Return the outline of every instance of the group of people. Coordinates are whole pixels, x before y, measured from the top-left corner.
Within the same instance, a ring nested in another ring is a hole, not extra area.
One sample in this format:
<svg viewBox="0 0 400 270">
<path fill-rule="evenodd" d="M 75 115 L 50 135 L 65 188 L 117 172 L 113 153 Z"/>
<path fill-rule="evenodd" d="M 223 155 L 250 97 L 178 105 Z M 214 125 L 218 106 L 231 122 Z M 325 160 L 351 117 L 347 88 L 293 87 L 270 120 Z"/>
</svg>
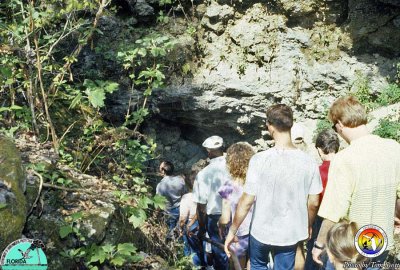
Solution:
<svg viewBox="0 0 400 270">
<path fill-rule="evenodd" d="M 280 104 L 270 106 L 266 112 L 266 127 L 274 141 L 274 146 L 267 150 L 256 153 L 248 142 L 239 142 L 231 145 L 224 155 L 222 138 L 218 136 L 208 137 L 203 144 L 211 161 L 203 170 L 190 172 L 186 177 L 173 175 L 173 164 L 166 161 L 161 163 L 160 170 L 164 177 L 157 187 L 157 193 L 167 198 L 167 223 L 171 232 L 178 228 L 185 242 L 185 255 L 193 253 L 193 263 L 201 268 L 211 264 L 215 270 L 233 269 L 229 259 L 234 252 L 243 269 L 269 269 L 284 270 L 295 269 L 296 253 L 303 253 L 301 246 L 306 245 L 307 253 L 304 266 L 299 266 L 307 270 L 320 269 L 343 269 L 345 262 L 384 262 L 393 246 L 395 220 L 400 217 L 400 143 L 370 134 L 367 128 L 367 114 L 362 104 L 354 96 L 346 96 L 334 101 L 327 116 L 333 124 L 332 129 L 323 130 L 317 136 L 315 145 L 322 160 L 320 167 L 313 157 L 297 147 L 292 141 L 293 112 L 289 106 Z M 368 224 L 379 226 L 387 235 L 387 250 L 377 257 L 367 258 L 359 254 L 354 245 L 354 237 L 360 227 Z M 216 245 L 211 245 L 212 260 L 205 254 L 203 241 L 207 237 L 215 242 L 224 244 L 224 250 Z M 338 134 L 350 145 L 340 151 Z M 362 264 L 372 270 L 374 264 Z M 187 194 L 185 186 L 194 188 Z"/>
</svg>

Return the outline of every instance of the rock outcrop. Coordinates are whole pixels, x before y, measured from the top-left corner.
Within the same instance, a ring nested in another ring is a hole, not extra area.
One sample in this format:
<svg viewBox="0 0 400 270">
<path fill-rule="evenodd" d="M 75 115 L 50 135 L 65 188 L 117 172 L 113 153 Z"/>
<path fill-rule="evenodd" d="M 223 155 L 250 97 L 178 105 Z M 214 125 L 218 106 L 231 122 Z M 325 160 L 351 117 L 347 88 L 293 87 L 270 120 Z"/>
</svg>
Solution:
<svg viewBox="0 0 400 270">
<path fill-rule="evenodd" d="M 153 101 L 159 118 L 182 129 L 186 138 L 198 143 L 210 134 L 219 134 L 226 138 L 228 143 L 242 139 L 252 142 L 261 137 L 261 132 L 264 128 L 264 112 L 266 107 L 274 103 L 281 102 L 291 105 L 295 111 L 296 121 L 321 118 L 330 104 L 335 98 L 351 91 L 359 77 L 367 77 L 374 92 L 380 92 L 387 83 L 387 78 L 395 74 L 394 64 L 400 61 L 398 42 L 387 41 L 390 35 L 383 35 L 375 29 L 386 29 L 390 23 L 390 32 L 397 33 L 393 25 L 400 13 L 395 7 L 373 1 L 365 0 L 364 7 L 368 6 L 372 15 L 368 18 L 375 18 L 375 22 L 365 23 L 366 17 L 359 9 L 360 1 L 335 1 L 283 1 L 277 1 L 275 6 L 258 1 L 247 2 L 244 10 L 226 1 L 213 1 L 205 9 L 197 44 L 202 50 L 203 56 L 196 69 L 192 71 L 192 79 L 173 83 L 165 90 L 157 92 Z M 312 19 L 312 23 L 296 23 Z M 378 36 L 373 37 L 372 32 Z"/>
<path fill-rule="evenodd" d="M 294 108 L 296 122 L 308 122 L 323 118 L 331 102 L 339 96 L 357 90 L 358 80 L 368 79 L 372 94 L 379 93 L 396 74 L 396 65 L 400 60 L 400 8 L 396 1 L 386 0 L 352 0 L 296 1 L 292 0 L 260 1 L 255 0 L 245 1 L 214 0 L 206 2 L 193 1 L 193 5 L 188 5 L 186 14 L 177 14 L 183 9 L 170 7 L 172 11 L 177 11 L 176 16 L 168 25 L 155 29 L 165 34 L 166 29 L 179 40 L 176 49 L 168 58 L 169 69 L 166 75 L 169 80 L 166 88 L 154 91 L 150 106 L 153 117 L 149 124 L 149 129 L 157 138 L 159 154 L 164 158 L 176 160 L 179 155 L 179 167 L 190 167 L 186 161 L 198 156 L 199 148 L 193 147 L 193 143 L 199 145 L 209 135 L 216 134 L 224 137 L 227 144 L 240 140 L 245 140 L 253 144 L 261 138 L 264 128 L 264 110 L 270 105 L 276 103 L 286 103 Z M 131 89 L 127 75 L 109 59 L 101 61 L 102 53 L 92 57 L 93 53 L 87 52 L 84 64 L 85 69 L 97 68 L 103 70 L 103 74 L 120 82 L 120 91 L 107 100 L 108 119 L 113 123 L 121 122 L 129 104 L 133 111 L 143 97 L 140 89 Z M 138 16 L 124 20 L 120 18 L 108 18 L 102 22 L 103 37 L 110 36 L 110 44 L 119 39 L 127 37 L 120 31 L 134 19 L 135 23 L 141 20 Z M 166 142 L 158 139 L 169 135 L 170 129 L 178 129 L 179 139 Z M 157 9 L 153 1 L 145 0 L 145 4 Z M 180 153 L 182 148 L 191 148 L 190 154 Z M 137 37 L 133 32 L 131 37 L 133 43 Z M 136 2 L 125 0 L 131 4 Z M 111 45 L 110 50 L 116 49 Z"/>
<path fill-rule="evenodd" d="M 0 253 L 11 242 L 21 238 L 26 218 L 27 211 L 26 206 L 26 200 L 24 194 L 26 186 L 24 170 L 22 164 L 20 154 L 18 150 L 10 140 L 3 137 L 0 137 L 0 206 Z"/>
</svg>

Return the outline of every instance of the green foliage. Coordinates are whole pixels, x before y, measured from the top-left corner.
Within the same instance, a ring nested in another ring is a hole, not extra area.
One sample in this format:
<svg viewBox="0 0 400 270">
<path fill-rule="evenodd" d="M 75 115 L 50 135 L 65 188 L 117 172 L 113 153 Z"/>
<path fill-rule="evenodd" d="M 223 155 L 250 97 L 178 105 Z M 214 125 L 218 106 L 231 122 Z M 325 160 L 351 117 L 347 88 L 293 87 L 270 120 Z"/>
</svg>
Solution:
<svg viewBox="0 0 400 270">
<path fill-rule="evenodd" d="M 353 85 L 353 94 L 357 97 L 360 102 L 366 106 L 367 110 L 371 110 L 380 106 L 385 106 L 399 102 L 400 102 L 400 71 L 398 70 L 395 78 L 394 82 L 388 83 L 390 84 L 379 92 L 373 92 L 370 85 L 370 80 L 364 75 L 360 71 L 356 72 L 356 79 Z M 399 70 L 400 65 L 396 65 Z"/>
<path fill-rule="evenodd" d="M 159 0 L 159 4 L 160 6 L 169 5 L 173 3 L 175 1 L 173 0 Z"/>
<path fill-rule="evenodd" d="M 333 61 L 337 60 L 340 56 L 340 47 L 349 46 L 350 40 L 347 34 L 343 32 L 340 28 L 320 23 L 316 23 L 313 28 L 312 33 L 310 37 L 311 44 L 308 48 L 304 49 L 306 58 L 310 61 L 327 62 Z"/>
<path fill-rule="evenodd" d="M 98 246 L 94 244 L 87 248 L 81 248 L 80 252 L 85 259 L 90 270 L 91 269 L 98 269 L 98 265 L 107 264 L 114 267 L 120 267 L 129 262 L 136 262 L 141 261 L 142 257 L 136 254 L 137 249 L 133 244 L 129 243 L 123 243 L 116 246 L 108 244 L 102 246 Z"/>
<path fill-rule="evenodd" d="M 8 107 L 0 107 L 0 124 L 7 126 L 7 116 L 12 115 L 14 119 L 12 120 L 14 121 L 18 123 L 18 124 L 7 128 L 7 127 L 1 127 L 0 130 L 0 134 L 2 134 L 8 137 L 12 138 L 14 137 L 16 132 L 18 131 L 29 130 L 29 128 L 31 121 L 31 115 L 29 109 L 24 106 L 12 105 Z"/>
<path fill-rule="evenodd" d="M 316 129 L 314 130 L 313 137 L 313 141 L 317 140 L 316 139 L 316 138 L 320 132 L 326 129 L 331 129 L 332 127 L 332 123 L 326 118 L 322 119 L 319 119 L 317 123 Z M 327 114 L 328 113 L 324 114 L 327 115 Z"/>
<path fill-rule="evenodd" d="M 120 267 L 127 263 L 140 261 L 142 258 L 136 253 L 137 249 L 132 243 L 121 243 L 116 246 L 109 244 L 107 244 L 100 246 L 93 244 L 89 246 L 83 245 L 80 248 L 65 250 L 61 252 L 62 256 L 78 261 L 83 259 L 85 266 L 91 269 L 99 269 L 98 267 L 105 264 L 116 267 Z M 66 221 L 71 224 L 60 227 L 59 234 L 62 239 L 70 236 L 76 237 L 81 242 L 86 241 L 85 237 L 77 225 L 81 221 L 84 216 L 82 212 L 77 212 L 66 218 Z"/>
<path fill-rule="evenodd" d="M 366 106 L 367 110 L 370 110 L 376 107 L 375 102 L 376 97 L 373 96 L 370 84 L 370 82 L 369 78 L 364 75 L 359 71 L 357 72 L 356 73 L 356 79 L 353 84 L 353 94 L 360 102 Z"/>
<path fill-rule="evenodd" d="M 91 105 L 95 108 L 100 108 L 104 107 L 104 102 L 106 94 L 107 93 L 112 93 L 116 90 L 118 89 L 118 84 L 114 82 L 103 81 L 99 80 L 94 81 L 87 79 L 86 79 L 82 85 L 86 88 L 85 92 Z"/>
<path fill-rule="evenodd" d="M 131 23 L 123 37 L 118 37 L 115 43 L 110 43 L 96 26 L 101 16 L 111 11 L 102 6 L 103 1 L 87 0 L 34 1 L 7 0 L 0 2 L 0 40 L 2 41 L 0 59 L 0 95 L 3 99 L 0 111 L 0 131 L 14 137 L 17 132 L 28 131 L 35 133 L 44 142 L 50 135 L 53 139 L 53 145 L 59 156 L 58 162 L 85 173 L 101 176 L 104 179 L 109 179 L 121 189 L 114 193 L 114 199 L 120 206 L 133 228 L 141 227 L 154 210 L 165 208 L 165 198 L 154 194 L 146 180 L 146 168 L 148 161 L 155 158 L 154 153 L 156 145 L 152 139 L 140 134 L 139 127 L 150 113 L 147 102 L 154 89 L 163 87 L 166 79 L 167 57 L 176 43 L 174 38 L 148 31 L 140 31 Z M 78 213 L 66 218 L 67 225 L 60 228 L 59 234 L 62 239 L 75 239 L 79 246 L 75 249 L 65 250 L 63 254 L 78 262 L 84 260 L 86 267 L 93 269 L 102 269 L 102 265 L 117 268 L 124 264 L 138 260 L 135 248 L 129 244 L 96 246 L 91 244 L 78 225 L 83 218 L 83 213 Z M 127 108 L 125 123 L 117 128 L 103 118 L 106 97 L 120 89 L 114 78 L 102 70 L 85 70 L 79 62 L 84 49 L 90 50 L 106 60 L 125 69 L 131 81 L 130 89 L 142 92 L 141 100 L 135 108 L 130 104 Z M 66 187 L 79 187 L 79 181 L 58 169 L 58 165 L 36 164 L 31 167 L 42 175 L 45 182 Z M 168 23 L 169 15 L 160 10 L 158 23 Z M 160 6 L 173 4 L 174 0 L 162 0 Z M 183 68 L 186 73 L 190 72 L 190 65 Z M 194 34 L 195 28 L 189 26 L 188 31 Z"/>
<path fill-rule="evenodd" d="M 77 225 L 79 221 L 83 218 L 83 212 L 77 212 L 71 215 L 72 216 L 67 217 L 65 221 L 69 223 L 69 225 L 67 225 L 60 227 L 59 232 L 60 237 L 62 238 L 66 238 L 68 235 L 73 234 L 81 241 L 84 241 L 85 239 L 84 235 L 80 232 L 79 228 Z"/>
<path fill-rule="evenodd" d="M 33 169 L 37 172 L 41 174 L 45 182 L 55 185 L 65 186 L 66 187 L 70 187 L 74 186 L 73 183 L 72 179 L 71 179 L 63 172 L 55 168 L 50 166 L 49 164 L 41 163 L 37 163 L 35 164 L 31 164 L 27 167 L 29 167 Z"/>
<path fill-rule="evenodd" d="M 392 104 L 396 104 L 394 103 L 400 102 L 400 85 L 395 83 L 391 83 L 382 91 L 378 97 L 377 102 L 378 104 L 382 106 L 386 106 Z"/>
<path fill-rule="evenodd" d="M 190 35 L 190 36 L 194 36 L 197 30 L 195 26 L 193 24 L 189 24 L 186 30 L 186 33 Z"/>
<path fill-rule="evenodd" d="M 395 140 L 400 143 L 400 118 L 396 119 L 384 118 L 379 121 L 379 125 L 377 126 L 373 132 L 373 134 L 377 135 L 384 138 L 387 138 Z"/>
<path fill-rule="evenodd" d="M 167 24 L 169 21 L 169 16 L 165 14 L 164 13 L 162 10 L 161 11 L 160 10 L 157 18 L 157 22 L 161 23 L 162 24 Z"/>
</svg>

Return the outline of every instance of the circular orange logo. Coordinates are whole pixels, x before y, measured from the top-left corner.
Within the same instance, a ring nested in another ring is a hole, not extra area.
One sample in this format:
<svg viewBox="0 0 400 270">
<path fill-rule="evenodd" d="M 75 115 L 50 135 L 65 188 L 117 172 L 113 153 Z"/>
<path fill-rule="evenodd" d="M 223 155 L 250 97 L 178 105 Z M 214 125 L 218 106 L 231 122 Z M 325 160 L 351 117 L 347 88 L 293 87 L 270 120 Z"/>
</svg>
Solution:
<svg viewBox="0 0 400 270">
<path fill-rule="evenodd" d="M 387 236 L 383 229 L 378 226 L 374 225 L 366 225 L 361 227 L 357 233 L 355 237 L 355 245 L 358 252 L 362 255 L 369 258 L 377 257 L 385 251 L 387 247 Z"/>
</svg>

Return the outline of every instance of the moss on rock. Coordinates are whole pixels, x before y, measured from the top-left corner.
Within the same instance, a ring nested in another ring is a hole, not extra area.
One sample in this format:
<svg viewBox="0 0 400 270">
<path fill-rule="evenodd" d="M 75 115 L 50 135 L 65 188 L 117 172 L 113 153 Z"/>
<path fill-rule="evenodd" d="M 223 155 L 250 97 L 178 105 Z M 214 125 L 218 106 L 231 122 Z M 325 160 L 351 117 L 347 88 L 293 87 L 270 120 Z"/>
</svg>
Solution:
<svg viewBox="0 0 400 270">
<path fill-rule="evenodd" d="M 0 181 L 3 185 L 0 189 L 5 195 L 6 200 L 2 204 L 4 205 L 0 210 L 0 251 L 4 250 L 7 245 L 13 241 L 21 237 L 22 231 L 25 223 L 27 210 L 26 199 L 24 195 L 25 187 L 25 176 L 19 151 L 11 141 L 3 137 L 0 137 Z"/>
</svg>

